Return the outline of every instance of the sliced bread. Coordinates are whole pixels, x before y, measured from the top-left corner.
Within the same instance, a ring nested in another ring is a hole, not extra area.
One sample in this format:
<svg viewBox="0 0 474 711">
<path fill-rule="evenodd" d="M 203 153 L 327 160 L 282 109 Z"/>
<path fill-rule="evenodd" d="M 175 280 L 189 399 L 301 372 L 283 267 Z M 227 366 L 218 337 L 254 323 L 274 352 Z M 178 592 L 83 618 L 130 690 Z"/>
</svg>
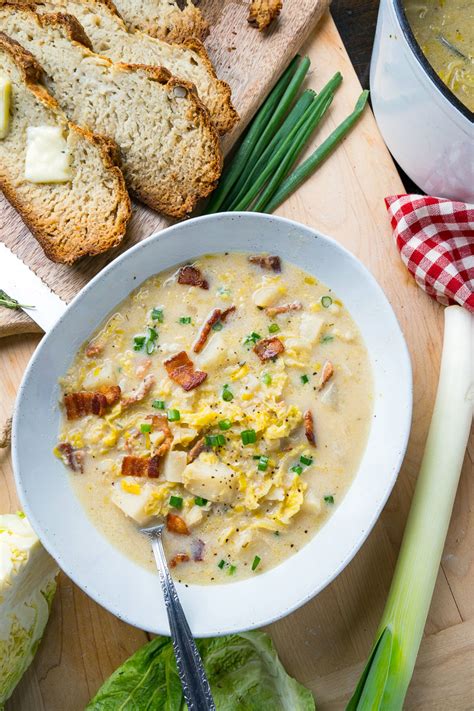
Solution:
<svg viewBox="0 0 474 711">
<path fill-rule="evenodd" d="M 43 71 L 33 56 L 0 32 L 0 76 L 11 82 L 11 98 L 8 109 L 10 115 L 5 137 L 0 140 L 0 188 L 10 202 L 17 210 L 50 259 L 54 261 L 69 264 L 83 256 L 97 254 L 119 244 L 123 238 L 131 211 L 130 202 L 122 174 L 116 163 L 116 149 L 110 140 L 98 136 L 69 122 L 54 98 L 49 95 L 43 84 Z M 70 161 L 71 180 L 60 184 L 42 184 L 25 180 L 25 161 L 27 146 L 27 128 L 41 126 L 58 127 L 65 139 Z"/>
<path fill-rule="evenodd" d="M 167 40 L 180 42 L 191 37 L 196 37 L 203 40 L 208 33 L 208 25 L 198 8 L 194 6 L 192 0 L 185 0 L 180 4 L 185 6 L 181 9 L 177 0 L 115 0 L 115 6 L 129 28 L 142 31 L 152 36 Z"/>
<path fill-rule="evenodd" d="M 212 120 L 220 134 L 228 133 L 238 120 L 238 115 L 231 102 L 231 92 L 228 84 L 218 79 L 204 47 L 198 39 L 191 38 L 179 45 L 170 43 L 138 31 L 129 31 L 119 15 L 106 0 L 38 0 L 34 3 L 35 11 L 40 13 L 63 12 L 74 16 L 79 20 L 91 42 L 94 51 L 115 61 L 162 66 L 169 70 L 175 77 L 192 82 L 195 86 L 201 100 L 208 109 Z M 5 0 L 0 0 L 0 5 L 5 4 Z"/>
<path fill-rule="evenodd" d="M 144 203 L 170 216 L 182 217 L 192 210 L 198 201 L 212 191 L 220 174 L 222 161 L 218 136 L 211 122 L 207 111 L 198 98 L 193 85 L 176 79 L 164 68 L 117 63 L 94 53 L 86 46 L 88 40 L 82 27 L 73 15 L 39 15 L 27 7 L 1 6 L 0 11 L 0 29 L 25 46 L 33 53 L 45 71 L 47 88 L 58 101 L 70 120 L 93 131 L 111 137 L 120 148 L 123 172 L 129 189 Z"/>
</svg>

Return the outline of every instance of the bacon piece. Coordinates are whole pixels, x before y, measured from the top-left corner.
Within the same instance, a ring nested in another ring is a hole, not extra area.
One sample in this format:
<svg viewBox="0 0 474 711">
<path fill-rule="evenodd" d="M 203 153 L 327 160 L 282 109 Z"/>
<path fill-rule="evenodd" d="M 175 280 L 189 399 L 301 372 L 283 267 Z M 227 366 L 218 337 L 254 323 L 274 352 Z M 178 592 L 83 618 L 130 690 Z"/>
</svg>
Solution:
<svg viewBox="0 0 474 711">
<path fill-rule="evenodd" d="M 161 458 L 170 450 L 173 439 L 173 435 L 169 427 L 167 417 L 163 415 L 153 415 L 151 418 L 153 431 L 162 431 L 164 435 L 164 440 L 158 447 L 154 454 Z"/>
<path fill-rule="evenodd" d="M 123 409 L 144 399 L 154 385 L 156 381 L 155 380 L 155 376 L 149 373 L 143 380 L 136 389 L 131 392 L 127 397 L 122 400 L 122 407 Z"/>
<path fill-rule="evenodd" d="M 102 353 L 105 347 L 103 343 L 91 341 L 87 346 L 85 352 L 86 357 L 93 358 Z"/>
<path fill-rule="evenodd" d="M 71 444 L 67 442 L 62 443 L 58 444 L 57 448 L 65 465 L 74 472 L 84 473 L 83 472 L 84 450 L 73 448 Z"/>
<path fill-rule="evenodd" d="M 170 378 L 180 385 L 185 391 L 189 391 L 199 386 L 207 377 L 207 373 L 198 370 L 194 370 L 194 366 L 192 362 L 185 351 L 182 351 L 164 362 L 164 365 Z"/>
<path fill-rule="evenodd" d="M 166 525 L 168 530 L 175 533 L 182 535 L 190 535 L 190 532 L 184 520 L 179 516 L 175 514 L 168 513 L 166 519 Z"/>
<path fill-rule="evenodd" d="M 279 256 L 273 255 L 252 255 L 248 257 L 248 262 L 259 265 L 261 268 L 272 271 L 277 272 L 281 272 L 281 261 Z"/>
<path fill-rule="evenodd" d="M 177 280 L 179 284 L 194 286 L 199 287 L 206 290 L 210 288 L 207 280 L 203 278 L 201 271 L 196 267 L 192 265 L 186 265 L 181 267 L 179 271 Z"/>
<path fill-rule="evenodd" d="M 316 447 L 316 442 L 314 430 L 314 419 L 311 411 L 307 410 L 304 414 L 304 425 L 305 435 L 309 443 Z"/>
<path fill-rule="evenodd" d="M 151 457 L 125 456 L 122 461 L 121 470 L 121 476 L 130 476 L 154 478 L 158 478 L 160 471 L 160 461 L 161 457 L 159 455 L 155 455 Z"/>
<path fill-rule="evenodd" d="M 205 437 L 199 439 L 195 445 L 188 451 L 187 458 L 187 464 L 191 463 L 197 459 L 202 452 L 208 450 L 205 441 Z"/>
<path fill-rule="evenodd" d="M 194 562 L 199 562 L 203 561 L 203 555 L 205 547 L 205 542 L 198 538 L 192 540 L 191 547 L 191 551 L 192 557 Z"/>
<path fill-rule="evenodd" d="M 274 316 L 292 311 L 297 311 L 302 310 L 303 306 L 301 302 L 296 301 L 291 303 L 290 303 L 279 306 L 273 307 L 268 307 L 264 310 L 269 317 L 274 317 Z"/>
<path fill-rule="evenodd" d="M 185 553 L 178 553 L 169 561 L 169 565 L 171 568 L 175 568 L 178 564 L 186 562 L 188 562 L 190 559 L 189 555 Z"/>
<path fill-rule="evenodd" d="M 135 370 L 135 373 L 137 377 L 142 378 L 147 374 L 151 366 L 152 362 L 150 358 L 146 358 L 141 361 L 137 366 Z"/>
<path fill-rule="evenodd" d="M 236 310 L 236 306 L 232 306 L 223 311 L 218 308 L 214 309 L 210 316 L 204 324 L 199 335 L 198 339 L 193 348 L 194 353 L 200 353 L 206 343 L 213 326 L 220 321 L 225 322 L 228 316 Z"/>
<path fill-rule="evenodd" d="M 99 390 L 94 392 L 88 391 L 80 391 L 67 394 L 64 395 L 64 403 L 66 410 L 67 419 L 70 420 L 78 419 L 86 415 L 93 414 L 99 416 L 103 416 L 108 408 L 114 405 L 120 400 L 121 390 L 119 386 L 102 386 Z"/>
<path fill-rule="evenodd" d="M 264 339 L 257 342 L 253 349 L 262 362 L 275 358 L 284 351 L 284 346 L 282 342 L 276 337 L 271 337 L 273 338 Z"/>
<path fill-rule="evenodd" d="M 334 374 L 334 368 L 332 362 L 328 361 L 325 361 L 321 373 L 318 389 L 321 390 L 324 386 Z"/>
</svg>

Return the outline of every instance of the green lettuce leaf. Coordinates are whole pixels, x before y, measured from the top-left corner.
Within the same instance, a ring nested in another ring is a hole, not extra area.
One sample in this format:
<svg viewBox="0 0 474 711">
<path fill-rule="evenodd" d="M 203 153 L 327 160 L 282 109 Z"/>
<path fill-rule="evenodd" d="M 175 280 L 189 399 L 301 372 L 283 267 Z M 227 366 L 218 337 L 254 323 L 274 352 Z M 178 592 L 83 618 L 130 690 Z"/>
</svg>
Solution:
<svg viewBox="0 0 474 711">
<path fill-rule="evenodd" d="M 311 692 L 287 675 L 279 659 L 270 638 L 262 632 L 249 632 L 197 641 L 215 700 L 217 711 L 261 711 L 268 708 L 277 711 L 315 711 L 315 704 Z M 177 672 L 171 641 L 164 637 L 157 637 L 138 651 L 113 673 L 86 707 L 86 711 L 182 711 L 186 709 Z"/>
</svg>

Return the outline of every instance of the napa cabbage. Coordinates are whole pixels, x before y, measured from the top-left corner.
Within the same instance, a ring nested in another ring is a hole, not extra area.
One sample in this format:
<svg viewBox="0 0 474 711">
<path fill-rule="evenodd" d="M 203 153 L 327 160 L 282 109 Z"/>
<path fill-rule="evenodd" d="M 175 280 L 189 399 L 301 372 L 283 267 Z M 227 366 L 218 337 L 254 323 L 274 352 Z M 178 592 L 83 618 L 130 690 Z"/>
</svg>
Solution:
<svg viewBox="0 0 474 711">
<path fill-rule="evenodd" d="M 28 521 L 22 513 L 0 515 L 0 710 L 11 695 L 15 687 L 32 661 L 39 644 L 48 619 L 52 600 L 56 587 L 55 579 L 58 569 L 55 563 L 42 546 Z"/>
</svg>

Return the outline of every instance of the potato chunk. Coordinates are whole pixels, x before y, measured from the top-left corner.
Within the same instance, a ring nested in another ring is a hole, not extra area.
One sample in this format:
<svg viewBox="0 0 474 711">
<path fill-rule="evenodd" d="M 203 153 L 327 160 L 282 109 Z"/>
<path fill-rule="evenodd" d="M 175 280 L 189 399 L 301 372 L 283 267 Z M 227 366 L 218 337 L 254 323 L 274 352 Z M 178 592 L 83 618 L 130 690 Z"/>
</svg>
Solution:
<svg viewBox="0 0 474 711">
<path fill-rule="evenodd" d="M 187 453 L 183 451 L 170 451 L 167 455 L 164 461 L 163 472 L 164 477 L 167 481 L 175 483 L 183 483 L 183 474 L 187 461 Z"/>
<path fill-rule="evenodd" d="M 303 313 L 300 322 L 300 335 L 311 347 L 320 339 L 321 330 L 324 324 L 324 319 L 314 314 Z"/>
<path fill-rule="evenodd" d="M 252 299 L 256 306 L 262 308 L 268 307 L 277 301 L 281 294 L 281 290 L 279 284 L 265 284 L 256 289 L 253 293 Z"/>
<path fill-rule="evenodd" d="M 220 462 L 210 464 L 204 461 L 200 457 L 193 462 L 187 465 L 184 470 L 184 486 L 190 493 L 207 499 L 212 502 L 231 503 L 235 498 L 237 491 L 237 479 L 236 475 L 231 468 Z"/>
<path fill-rule="evenodd" d="M 153 490 L 154 486 L 150 482 L 140 483 L 137 478 L 131 477 L 124 477 L 112 483 L 112 489 L 111 500 L 119 509 L 129 517 L 133 519 L 140 525 L 144 525 L 150 520 L 151 516 L 145 512 L 145 506 Z"/>
</svg>

